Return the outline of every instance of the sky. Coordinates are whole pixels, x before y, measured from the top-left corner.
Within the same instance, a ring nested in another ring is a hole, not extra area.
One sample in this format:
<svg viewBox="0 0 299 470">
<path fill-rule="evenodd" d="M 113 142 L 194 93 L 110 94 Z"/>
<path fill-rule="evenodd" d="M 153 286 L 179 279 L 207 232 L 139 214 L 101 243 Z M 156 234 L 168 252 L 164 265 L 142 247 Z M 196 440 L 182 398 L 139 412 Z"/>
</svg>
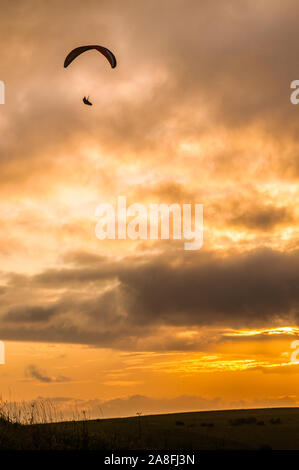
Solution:
<svg viewBox="0 0 299 470">
<path fill-rule="evenodd" d="M 5 84 L 5 104 L 0 106 L 0 339 L 5 345 L 5 364 L 0 365 L 0 393 L 5 401 L 49 400 L 67 414 L 88 409 L 91 416 L 123 416 L 138 413 L 268 406 L 299 406 L 298 364 L 291 362 L 292 342 L 299 339 L 299 191 L 298 107 L 290 103 L 290 83 L 299 78 L 298 39 L 299 4 L 295 1 L 261 0 L 257 1 L 131 0 L 8 1 L 0 0 L 0 78 Z M 99 240 L 95 234 L 97 204 L 114 203 L 121 194 L 130 203 L 202 204 L 204 208 L 204 244 L 199 251 L 185 251 L 183 240 Z M 63 63 L 68 51 L 82 44 L 101 44 L 115 52 L 118 64 L 113 71 L 103 56 L 89 50 L 64 70 Z M 81 99 L 89 94 L 93 107 L 84 106 Z"/>
</svg>

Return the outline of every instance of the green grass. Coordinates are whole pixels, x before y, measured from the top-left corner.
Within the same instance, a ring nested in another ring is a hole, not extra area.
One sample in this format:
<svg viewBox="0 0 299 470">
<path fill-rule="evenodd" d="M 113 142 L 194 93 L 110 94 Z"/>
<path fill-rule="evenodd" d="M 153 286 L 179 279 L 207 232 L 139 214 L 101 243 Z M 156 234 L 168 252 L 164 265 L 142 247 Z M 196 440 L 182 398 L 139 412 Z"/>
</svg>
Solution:
<svg viewBox="0 0 299 470">
<path fill-rule="evenodd" d="M 58 423 L 25 425 L 15 424 L 0 418 L 0 449 L 13 449 L 18 450 L 27 449 L 78 450 L 129 450 L 133 449 L 158 450 L 186 449 L 190 450 L 255 449 L 267 448 L 288 450 L 299 449 L 299 408 L 278 408 L 270 409 L 237 410 L 156 415 L 127 418 L 63 422 Z"/>
</svg>

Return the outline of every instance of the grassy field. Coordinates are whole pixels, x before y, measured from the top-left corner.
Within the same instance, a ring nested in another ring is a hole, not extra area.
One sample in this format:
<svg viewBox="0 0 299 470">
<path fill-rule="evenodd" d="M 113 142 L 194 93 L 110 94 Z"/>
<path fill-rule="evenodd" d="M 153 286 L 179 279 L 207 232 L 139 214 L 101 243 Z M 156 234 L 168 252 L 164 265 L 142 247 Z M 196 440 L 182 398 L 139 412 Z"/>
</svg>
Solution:
<svg viewBox="0 0 299 470">
<path fill-rule="evenodd" d="M 276 408 L 269 409 L 237 410 L 156 415 L 127 418 L 63 422 L 59 423 L 24 425 L 13 423 L 1 418 L 0 423 L 0 449 L 15 450 L 29 449 L 34 450 L 134 450 L 138 449 L 151 450 L 167 450 L 178 449 L 183 450 L 262 449 L 299 450 L 299 408 Z"/>
</svg>

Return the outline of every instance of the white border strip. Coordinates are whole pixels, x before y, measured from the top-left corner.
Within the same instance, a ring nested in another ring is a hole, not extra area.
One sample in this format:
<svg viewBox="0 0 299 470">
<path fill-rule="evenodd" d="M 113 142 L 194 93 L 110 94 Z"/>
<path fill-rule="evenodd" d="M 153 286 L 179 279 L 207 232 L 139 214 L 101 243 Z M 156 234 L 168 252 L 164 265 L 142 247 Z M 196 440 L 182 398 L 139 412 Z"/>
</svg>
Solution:
<svg viewBox="0 0 299 470">
<path fill-rule="evenodd" d="M 5 86 L 4 82 L 0 80 L 0 104 L 5 104 Z"/>
</svg>

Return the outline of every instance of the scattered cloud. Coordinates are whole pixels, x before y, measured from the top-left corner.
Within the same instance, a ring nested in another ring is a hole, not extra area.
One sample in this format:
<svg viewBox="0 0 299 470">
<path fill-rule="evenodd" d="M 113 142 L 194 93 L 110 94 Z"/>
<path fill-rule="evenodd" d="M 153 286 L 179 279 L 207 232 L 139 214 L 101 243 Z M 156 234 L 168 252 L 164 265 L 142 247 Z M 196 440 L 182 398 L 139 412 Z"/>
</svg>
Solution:
<svg viewBox="0 0 299 470">
<path fill-rule="evenodd" d="M 31 364 L 26 367 L 25 372 L 25 377 L 34 379 L 40 382 L 45 383 L 64 383 L 69 381 L 70 379 L 67 377 L 60 375 L 56 377 L 50 376 L 45 372 L 40 369 L 40 368 L 33 364 Z"/>
</svg>

